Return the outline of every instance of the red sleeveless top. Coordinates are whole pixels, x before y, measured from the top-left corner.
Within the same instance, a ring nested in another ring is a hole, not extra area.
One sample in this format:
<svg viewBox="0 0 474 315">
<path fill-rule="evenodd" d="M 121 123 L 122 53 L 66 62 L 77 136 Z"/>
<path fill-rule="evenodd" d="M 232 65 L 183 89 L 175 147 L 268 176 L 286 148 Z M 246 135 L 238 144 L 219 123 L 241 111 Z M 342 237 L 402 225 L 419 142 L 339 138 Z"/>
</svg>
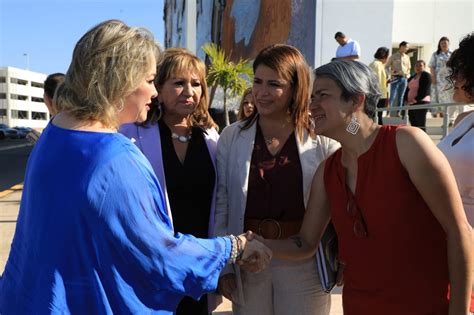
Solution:
<svg viewBox="0 0 474 315">
<path fill-rule="evenodd" d="M 340 260 L 345 263 L 343 296 L 344 314 L 349 315 L 367 314 L 404 315 L 415 315 L 428 314 L 435 315 L 448 314 L 448 305 L 447 292 L 448 286 L 447 243 L 445 233 L 410 179 L 398 156 L 395 139 L 398 126 L 382 126 L 379 131 L 370 149 L 358 158 L 358 171 L 355 194 L 346 186 L 346 174 L 341 162 L 341 148 L 328 158 L 325 165 L 324 182 L 329 201 L 332 220 L 338 236 Z M 367 237 L 357 236 L 354 227 L 357 216 L 351 215 L 346 208 L 350 198 L 356 203 L 367 230 Z"/>
</svg>

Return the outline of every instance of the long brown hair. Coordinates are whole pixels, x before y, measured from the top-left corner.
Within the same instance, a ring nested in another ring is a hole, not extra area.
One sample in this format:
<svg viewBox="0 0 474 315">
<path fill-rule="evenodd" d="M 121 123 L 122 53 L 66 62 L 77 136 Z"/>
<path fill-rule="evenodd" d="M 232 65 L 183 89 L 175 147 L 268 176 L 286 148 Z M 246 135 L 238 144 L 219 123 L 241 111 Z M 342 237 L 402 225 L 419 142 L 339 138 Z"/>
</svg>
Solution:
<svg viewBox="0 0 474 315">
<path fill-rule="evenodd" d="M 276 44 L 267 47 L 260 51 L 253 64 L 253 68 L 254 74 L 259 65 L 265 65 L 278 73 L 282 77 L 290 83 L 293 91 L 292 99 L 288 109 L 295 127 L 296 134 L 300 140 L 303 138 L 304 130 L 311 134 L 309 111 L 310 87 L 310 72 L 309 67 L 304 57 L 298 49 L 292 46 L 283 44 Z M 251 116 L 245 119 L 246 122 L 242 128 L 245 129 L 250 127 L 256 120 L 257 111 L 254 111 Z"/>
</svg>

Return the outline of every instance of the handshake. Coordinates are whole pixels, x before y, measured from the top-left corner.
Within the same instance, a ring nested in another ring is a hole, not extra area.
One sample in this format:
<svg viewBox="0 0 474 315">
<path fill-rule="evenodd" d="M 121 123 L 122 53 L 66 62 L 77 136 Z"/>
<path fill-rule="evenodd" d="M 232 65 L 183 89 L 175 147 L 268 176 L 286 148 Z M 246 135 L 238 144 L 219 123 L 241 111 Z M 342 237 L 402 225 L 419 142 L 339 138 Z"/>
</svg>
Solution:
<svg viewBox="0 0 474 315">
<path fill-rule="evenodd" d="M 246 233 L 239 235 L 239 237 L 243 242 L 243 252 L 240 260 L 235 261 L 239 266 L 247 271 L 255 273 L 259 272 L 266 268 L 270 262 L 272 257 L 272 252 L 263 242 L 264 239 L 251 231 L 247 231 Z"/>
<path fill-rule="evenodd" d="M 248 272 L 257 273 L 265 269 L 271 261 L 272 255 L 272 251 L 263 242 L 263 238 L 251 231 L 247 231 L 247 232 L 238 236 L 242 243 L 243 252 L 240 259 L 238 259 L 235 263 Z M 233 300 L 232 294 L 236 289 L 235 273 L 230 273 L 224 275 L 219 278 L 218 287 L 219 292 L 229 300 Z"/>
</svg>

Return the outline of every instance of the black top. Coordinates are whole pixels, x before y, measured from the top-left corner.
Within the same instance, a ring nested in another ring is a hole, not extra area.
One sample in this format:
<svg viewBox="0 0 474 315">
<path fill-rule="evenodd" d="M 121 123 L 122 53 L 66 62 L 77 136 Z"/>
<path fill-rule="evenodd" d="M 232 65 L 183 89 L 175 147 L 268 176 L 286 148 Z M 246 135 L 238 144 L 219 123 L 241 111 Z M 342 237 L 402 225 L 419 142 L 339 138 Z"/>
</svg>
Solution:
<svg viewBox="0 0 474 315">
<path fill-rule="evenodd" d="M 183 163 L 181 163 L 174 149 L 171 137 L 171 131 L 161 119 L 159 123 L 161 141 L 163 164 L 166 182 L 166 187 L 170 204 L 171 211 L 173 218 L 173 223 L 175 231 L 187 234 L 191 234 L 200 238 L 208 238 L 208 227 L 213 190 L 215 182 L 215 170 L 204 137 L 204 130 L 193 126 L 192 133 L 192 137 L 188 144 L 186 155 Z"/>
<path fill-rule="evenodd" d="M 420 76 L 418 89 L 416 98 L 415 99 L 418 103 L 422 101 L 427 95 L 430 95 L 431 87 L 431 76 L 429 72 L 423 71 Z M 409 89 L 407 84 L 407 86 L 404 97 L 406 101 L 407 100 L 408 94 Z M 409 78 L 408 81 L 409 82 L 417 75 L 415 74 Z"/>
<path fill-rule="evenodd" d="M 305 210 L 304 202 L 302 170 L 294 131 L 289 137 L 281 149 L 277 154 L 273 155 L 269 152 L 260 128 L 257 123 L 257 131 L 251 161 L 249 176 L 247 201 L 246 206 L 245 217 L 251 219 L 261 219 L 270 218 L 283 221 L 302 220 Z"/>
</svg>

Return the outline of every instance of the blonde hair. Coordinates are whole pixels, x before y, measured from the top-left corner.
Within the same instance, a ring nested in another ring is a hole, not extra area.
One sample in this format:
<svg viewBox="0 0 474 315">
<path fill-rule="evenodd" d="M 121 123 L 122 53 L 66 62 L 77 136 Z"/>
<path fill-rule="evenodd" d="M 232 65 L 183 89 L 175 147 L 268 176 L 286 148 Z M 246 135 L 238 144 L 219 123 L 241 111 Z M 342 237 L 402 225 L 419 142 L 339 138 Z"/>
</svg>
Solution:
<svg viewBox="0 0 474 315">
<path fill-rule="evenodd" d="M 206 67 L 203 61 L 187 50 L 182 48 L 170 48 L 164 51 L 164 56 L 159 65 L 155 82 L 158 93 L 160 93 L 161 89 L 165 82 L 171 78 L 187 72 L 193 72 L 197 74 L 201 85 L 202 93 L 200 100 L 195 109 L 188 119 L 188 126 L 193 127 L 198 127 L 208 129 L 213 127 L 218 129 L 217 125 L 213 120 L 208 110 L 208 90 L 206 80 Z M 153 106 L 145 123 L 155 123 L 161 118 L 164 111 L 163 105 L 160 110 L 157 106 Z"/>
<path fill-rule="evenodd" d="M 237 117 L 238 120 L 242 120 L 246 118 L 244 111 L 244 106 L 245 98 L 249 95 L 251 95 L 254 103 L 254 107 L 253 108 L 255 112 L 256 110 L 254 98 L 252 93 L 252 89 L 253 88 L 249 87 L 244 92 L 240 103 L 238 112 Z"/>
<path fill-rule="evenodd" d="M 253 64 L 254 74 L 259 65 L 264 65 L 277 72 L 281 77 L 290 82 L 293 92 L 292 99 L 288 109 L 295 127 L 295 132 L 299 139 L 303 139 L 303 134 L 305 130 L 310 134 L 312 134 L 310 126 L 309 108 L 310 92 L 310 72 L 309 67 L 304 57 L 298 49 L 290 45 L 280 44 L 274 44 L 262 49 L 257 56 Z M 256 120 L 257 110 L 246 119 L 246 124 L 244 124 L 243 129 L 249 128 Z"/>
<path fill-rule="evenodd" d="M 77 43 L 74 49 L 72 60 L 66 75 L 65 81 L 58 89 L 55 96 L 56 105 L 60 111 L 66 111 L 74 117 L 80 120 L 86 120 L 99 121 L 110 127 L 118 127 L 118 113 L 123 109 L 125 97 L 134 91 L 146 77 L 153 60 L 158 59 L 161 53 L 159 48 L 152 35 L 148 30 L 143 28 L 131 27 L 118 20 L 108 20 L 97 25 L 87 32 Z"/>
</svg>

